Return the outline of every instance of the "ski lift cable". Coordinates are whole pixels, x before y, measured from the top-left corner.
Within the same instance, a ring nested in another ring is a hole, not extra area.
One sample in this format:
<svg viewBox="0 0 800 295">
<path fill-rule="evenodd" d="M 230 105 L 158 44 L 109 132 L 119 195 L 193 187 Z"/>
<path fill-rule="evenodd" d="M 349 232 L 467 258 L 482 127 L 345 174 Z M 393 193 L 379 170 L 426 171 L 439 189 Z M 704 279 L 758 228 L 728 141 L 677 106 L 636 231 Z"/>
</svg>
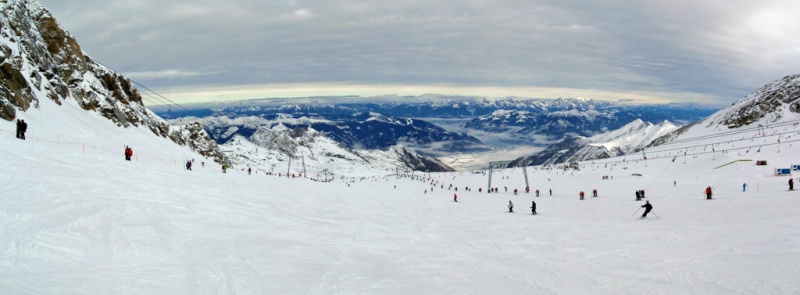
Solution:
<svg viewBox="0 0 800 295">
<path fill-rule="evenodd" d="M 800 121 L 800 120 L 793 120 L 780 123 L 773 124 L 766 127 L 762 126 L 738 129 L 730 131 L 724 132 L 720 132 L 712 134 L 683 139 L 672 141 L 658 146 L 668 145 L 699 140 L 719 137 L 751 132 L 756 131 L 763 129 L 781 127 L 794 124 Z"/>
<path fill-rule="evenodd" d="M 169 99 L 157 92 L 140 83 L 135 80 L 128 77 L 124 77 L 140 87 L 154 94 L 162 99 L 167 102 L 169 102 L 167 104 L 180 108 L 186 111 L 190 111 L 188 109 L 177 103 Z M 111 70 L 111 67 L 109 67 L 102 63 L 98 61 L 93 59 L 92 61 L 110 70 Z M 142 93 L 141 90 L 140 93 Z"/>
<path fill-rule="evenodd" d="M 695 148 L 703 146 L 721 144 L 727 142 L 737 141 L 738 142 L 746 140 L 751 138 L 732 140 L 733 141 L 728 141 L 710 142 L 712 143 L 705 142 L 701 144 L 690 146 L 685 146 L 676 148 L 652 150 L 656 148 L 678 143 L 688 143 L 694 141 L 704 140 L 709 138 L 696 137 L 698 138 L 693 138 L 685 140 L 681 142 L 673 142 L 667 143 L 660 145 L 651 147 L 651 152 L 664 152 L 678 150 L 683 150 L 689 148 Z M 788 131 L 772 135 L 769 137 L 776 136 L 781 136 L 785 134 L 790 134 L 794 131 Z"/>
<path fill-rule="evenodd" d="M 155 91 L 138 82 L 134 80 L 129 78 L 129 79 L 137 85 L 153 93 L 157 96 L 169 102 L 173 105 L 186 111 L 188 111 L 188 109 L 182 106 L 167 98 Z"/>
<path fill-rule="evenodd" d="M 659 180 L 662 174 L 670 167 L 673 162 L 668 163 L 664 168 L 647 186 L 646 188 L 649 192 L 649 189 L 653 184 L 655 181 Z"/>
<path fill-rule="evenodd" d="M 142 95 L 143 93 L 142 98 L 156 103 L 153 104 L 160 105 L 169 105 L 169 102 L 166 101 L 160 98 L 153 95 L 149 92 L 140 92 Z"/>
</svg>

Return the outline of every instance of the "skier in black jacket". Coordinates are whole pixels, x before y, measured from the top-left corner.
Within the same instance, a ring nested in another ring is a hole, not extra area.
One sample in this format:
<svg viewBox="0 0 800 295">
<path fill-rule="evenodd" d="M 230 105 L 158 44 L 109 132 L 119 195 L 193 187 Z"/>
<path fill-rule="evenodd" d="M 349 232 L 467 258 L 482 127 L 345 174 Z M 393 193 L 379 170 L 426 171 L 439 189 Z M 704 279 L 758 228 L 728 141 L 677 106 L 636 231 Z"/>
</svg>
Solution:
<svg viewBox="0 0 800 295">
<path fill-rule="evenodd" d="M 537 214 L 536 209 L 536 205 L 535 201 L 532 201 L 532 205 L 531 207 L 532 211 L 532 215 L 536 215 Z"/>
<path fill-rule="evenodd" d="M 646 218 L 647 214 L 651 211 L 653 207 L 649 202 L 650 201 L 646 201 L 646 204 L 640 207 L 646 208 L 642 216 L 641 217 L 642 219 Z"/>
</svg>

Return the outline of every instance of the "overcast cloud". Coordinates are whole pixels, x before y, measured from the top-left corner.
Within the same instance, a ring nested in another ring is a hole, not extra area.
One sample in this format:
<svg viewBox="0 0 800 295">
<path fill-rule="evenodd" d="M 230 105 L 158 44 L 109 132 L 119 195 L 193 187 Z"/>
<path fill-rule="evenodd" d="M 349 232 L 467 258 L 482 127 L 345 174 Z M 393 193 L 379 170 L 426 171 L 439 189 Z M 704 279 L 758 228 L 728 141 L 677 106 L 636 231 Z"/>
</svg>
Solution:
<svg viewBox="0 0 800 295">
<path fill-rule="evenodd" d="M 430 92 L 465 95 L 547 97 L 585 97 L 611 100 L 633 98 L 642 101 L 701 101 L 718 104 L 729 104 L 766 83 L 800 71 L 800 0 L 641 1 L 637 0 L 598 1 L 484 0 L 436 1 L 427 0 L 369 1 L 158 0 L 95 1 L 87 0 L 40 0 L 93 58 L 155 90 L 181 98 L 212 96 L 216 99 L 303 95 L 338 95 L 419 94 Z M 350 85 L 355 93 L 346 93 Z"/>
</svg>

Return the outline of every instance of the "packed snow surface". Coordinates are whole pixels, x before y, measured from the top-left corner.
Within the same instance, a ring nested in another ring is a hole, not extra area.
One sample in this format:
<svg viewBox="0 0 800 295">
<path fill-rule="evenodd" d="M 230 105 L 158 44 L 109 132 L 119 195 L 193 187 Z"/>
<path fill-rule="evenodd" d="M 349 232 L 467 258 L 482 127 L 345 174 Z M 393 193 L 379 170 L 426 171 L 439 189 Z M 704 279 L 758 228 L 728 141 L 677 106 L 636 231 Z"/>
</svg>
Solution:
<svg viewBox="0 0 800 295">
<path fill-rule="evenodd" d="M 389 171 L 320 182 L 306 178 L 247 173 L 236 167 L 223 174 L 219 166 L 144 129 L 115 127 L 110 121 L 82 111 L 68 101 L 63 107 L 48 103 L 22 114 L 29 126 L 26 141 L 15 139 L 13 122 L 0 122 L 0 186 L 0 293 L 9 294 L 798 294 L 800 289 L 796 271 L 800 265 L 800 192 L 788 191 L 789 176 L 773 176 L 773 169 L 800 163 L 797 125 L 784 126 L 781 145 L 761 130 L 687 142 L 675 150 L 648 149 L 646 162 L 641 156 L 582 163 L 579 172 L 527 167 L 532 192 L 526 194 L 522 168 L 493 171 L 492 184 L 500 192 L 487 194 L 488 171 L 469 171 L 395 176 Z M 640 219 L 642 202 L 634 201 L 634 191 L 642 189 L 655 208 L 646 219 Z M 124 161 L 124 145 L 134 148 L 134 161 Z M 193 171 L 185 171 L 182 162 L 195 158 Z M 706 200 L 703 189 L 714 186 L 713 200 Z M 539 215 L 530 215 L 531 201 L 536 201 Z M 508 200 L 514 202 L 514 213 L 507 213 Z M 756 166 L 755 160 L 768 160 L 768 166 Z M 590 197 L 595 188 L 600 197 Z M 577 198 L 581 190 L 587 199 Z"/>
</svg>

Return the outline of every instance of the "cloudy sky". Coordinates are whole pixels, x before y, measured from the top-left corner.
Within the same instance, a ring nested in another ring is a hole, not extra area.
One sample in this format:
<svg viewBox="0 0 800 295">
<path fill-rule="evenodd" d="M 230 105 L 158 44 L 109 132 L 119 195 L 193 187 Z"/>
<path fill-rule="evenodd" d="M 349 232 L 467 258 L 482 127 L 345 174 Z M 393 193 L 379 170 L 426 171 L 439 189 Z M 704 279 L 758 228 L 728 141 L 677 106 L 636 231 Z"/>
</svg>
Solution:
<svg viewBox="0 0 800 295">
<path fill-rule="evenodd" d="M 308 1 L 220 0 L 40 0 L 66 30 L 75 36 L 85 52 L 107 66 L 180 103 L 204 100 L 336 95 L 413 95 L 432 93 L 496 97 L 513 96 L 550 98 L 563 97 L 583 97 L 608 100 L 631 99 L 642 102 L 698 102 L 728 104 L 769 82 L 800 71 L 800 1 L 792 0 L 647 0 L 553 0 L 365 1 L 343 0 Z"/>
</svg>

